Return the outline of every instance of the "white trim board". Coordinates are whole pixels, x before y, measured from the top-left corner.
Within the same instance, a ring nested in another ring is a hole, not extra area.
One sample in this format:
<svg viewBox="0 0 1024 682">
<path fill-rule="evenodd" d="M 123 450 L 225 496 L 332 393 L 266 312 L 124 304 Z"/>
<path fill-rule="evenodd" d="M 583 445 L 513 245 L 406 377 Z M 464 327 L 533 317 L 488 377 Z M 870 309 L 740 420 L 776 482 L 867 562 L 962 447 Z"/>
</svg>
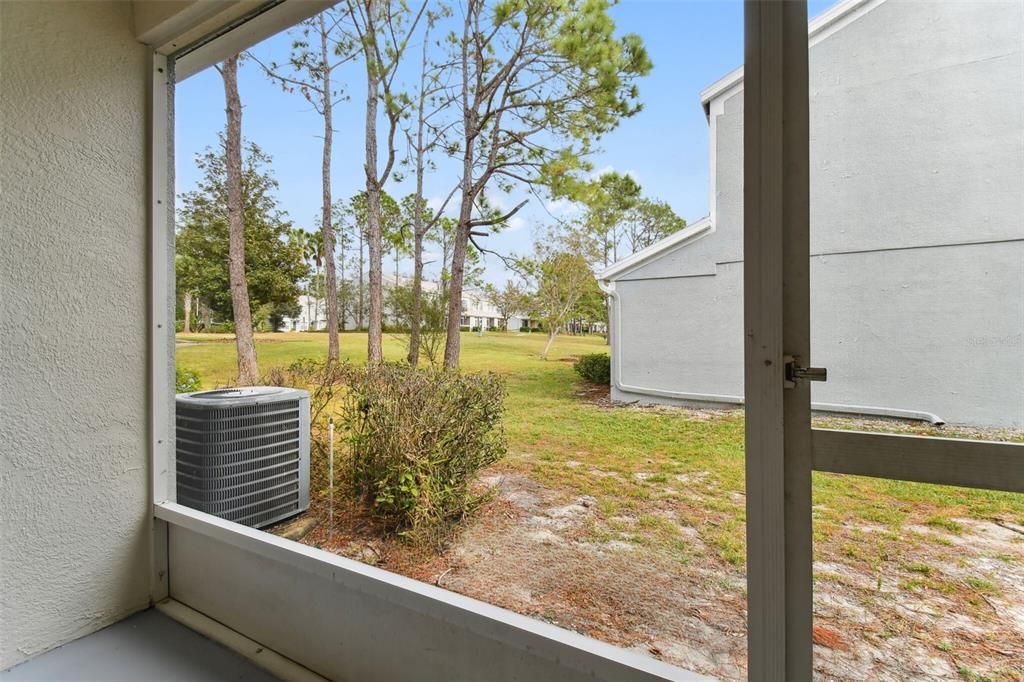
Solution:
<svg viewBox="0 0 1024 682">
<path fill-rule="evenodd" d="M 236 25 L 221 26 L 211 30 L 212 37 L 203 37 L 171 55 L 175 60 L 175 75 L 179 82 L 236 53 L 240 53 L 267 38 L 292 27 L 300 22 L 334 5 L 337 0 L 287 0 L 279 3 L 267 2 L 254 9 L 252 16 L 232 17 Z"/>
<path fill-rule="evenodd" d="M 808 43 L 811 48 L 837 31 L 841 30 L 887 0 L 842 0 L 823 12 L 810 22 L 808 29 Z M 709 103 L 713 100 L 730 96 L 741 89 L 745 71 L 741 66 L 709 85 L 700 92 L 700 100 L 707 113 Z"/>
<path fill-rule="evenodd" d="M 610 282 L 616 280 L 647 263 L 670 253 L 696 241 L 701 238 L 714 232 L 714 227 L 709 217 L 705 217 L 692 224 L 627 257 L 615 262 L 597 275 L 598 282 Z"/>
<path fill-rule="evenodd" d="M 227 648 L 278 678 L 287 682 L 328 682 L 326 679 L 276 652 L 272 649 L 252 640 L 186 605 L 172 599 L 166 599 L 153 605 L 160 612 L 190 629 Z"/>
<path fill-rule="evenodd" d="M 1024 493 L 1024 444 L 975 440 L 927 437 L 909 435 L 823 429 L 812 429 L 813 467 L 816 471 L 936 484 Z"/>
</svg>

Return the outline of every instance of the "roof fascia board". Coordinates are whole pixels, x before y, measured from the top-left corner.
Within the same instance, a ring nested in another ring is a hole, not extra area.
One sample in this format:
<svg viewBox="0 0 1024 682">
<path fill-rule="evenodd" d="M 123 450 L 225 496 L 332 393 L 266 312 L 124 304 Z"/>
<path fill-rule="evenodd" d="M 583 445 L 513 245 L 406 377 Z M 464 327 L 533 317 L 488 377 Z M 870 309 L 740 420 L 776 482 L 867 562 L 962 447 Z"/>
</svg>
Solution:
<svg viewBox="0 0 1024 682">
<path fill-rule="evenodd" d="M 706 217 L 629 256 L 614 263 L 597 275 L 598 280 L 604 282 L 614 281 L 626 274 L 649 262 L 686 245 L 707 234 L 713 232 L 713 226 L 710 218 Z"/>
<path fill-rule="evenodd" d="M 272 0 L 268 2 L 257 3 L 258 7 L 241 17 L 236 17 L 234 21 L 224 23 L 197 40 L 173 54 L 176 81 L 180 81 L 235 54 L 240 53 L 272 35 L 288 29 L 302 21 L 334 5 L 334 0 Z"/>
<path fill-rule="evenodd" d="M 173 58 L 176 81 L 180 81 L 230 56 L 241 52 L 264 39 L 286 29 L 332 6 L 335 0 L 135 0 L 133 5 L 136 39 L 150 46 L 158 53 Z"/>
<path fill-rule="evenodd" d="M 813 46 L 846 26 L 887 0 L 842 0 L 817 16 L 809 25 L 808 30 L 809 46 Z M 741 66 L 703 89 L 699 95 L 707 113 L 709 101 L 720 97 L 732 95 L 742 87 L 744 68 Z"/>
<path fill-rule="evenodd" d="M 260 8 L 266 0 L 134 0 L 133 8 L 136 36 L 138 41 L 150 46 L 160 54 L 168 55 L 186 46 Z"/>
</svg>

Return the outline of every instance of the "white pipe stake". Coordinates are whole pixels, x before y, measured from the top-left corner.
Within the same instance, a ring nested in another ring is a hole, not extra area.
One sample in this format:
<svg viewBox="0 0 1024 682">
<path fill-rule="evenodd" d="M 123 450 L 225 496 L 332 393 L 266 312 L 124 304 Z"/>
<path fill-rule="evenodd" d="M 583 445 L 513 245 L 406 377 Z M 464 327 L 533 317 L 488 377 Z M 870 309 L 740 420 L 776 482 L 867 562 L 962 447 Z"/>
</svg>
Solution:
<svg viewBox="0 0 1024 682">
<path fill-rule="evenodd" d="M 329 452 L 329 541 L 333 536 L 334 493 L 334 427 L 333 418 L 330 418 L 328 428 Z"/>
</svg>

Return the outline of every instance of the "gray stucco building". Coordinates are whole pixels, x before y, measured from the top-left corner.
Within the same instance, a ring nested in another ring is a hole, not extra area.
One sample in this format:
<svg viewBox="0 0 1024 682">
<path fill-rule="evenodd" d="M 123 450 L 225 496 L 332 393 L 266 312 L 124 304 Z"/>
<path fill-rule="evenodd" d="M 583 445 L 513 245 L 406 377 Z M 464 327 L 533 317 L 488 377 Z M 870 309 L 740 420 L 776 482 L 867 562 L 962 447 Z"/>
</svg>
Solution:
<svg viewBox="0 0 1024 682">
<path fill-rule="evenodd" d="M 813 21 L 810 30 L 812 363 L 829 369 L 828 383 L 814 385 L 812 398 L 818 409 L 992 426 L 1024 427 L 1024 50 L 1024 6 L 1019 2 L 905 2 L 898 0 L 847 0 Z M 743 82 L 740 69 L 700 93 L 710 126 L 710 216 L 609 268 L 598 277 L 612 300 L 613 398 L 628 401 L 735 405 L 743 400 L 743 188 L 742 184 Z"/>
</svg>

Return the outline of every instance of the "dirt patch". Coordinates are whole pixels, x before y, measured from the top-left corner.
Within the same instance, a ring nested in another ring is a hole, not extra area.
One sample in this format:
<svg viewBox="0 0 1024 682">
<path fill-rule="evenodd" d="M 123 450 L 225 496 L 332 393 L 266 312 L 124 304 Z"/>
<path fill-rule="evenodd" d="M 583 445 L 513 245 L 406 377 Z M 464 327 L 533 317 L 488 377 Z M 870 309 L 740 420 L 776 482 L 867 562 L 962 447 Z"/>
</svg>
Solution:
<svg viewBox="0 0 1024 682">
<path fill-rule="evenodd" d="M 319 521 L 316 515 L 307 512 L 278 523 L 271 527 L 265 529 L 266 531 L 284 538 L 292 540 L 299 541 L 307 535 L 318 525 Z"/>
<path fill-rule="evenodd" d="M 529 482 L 524 490 L 516 488 L 523 478 L 503 475 L 499 484 L 500 493 L 483 515 L 465 531 L 444 558 L 443 578 L 438 581 L 441 586 L 622 646 L 631 647 L 693 669 L 727 671 L 734 677 L 742 676 L 745 655 L 743 602 L 740 596 L 695 570 L 650 552 L 633 541 L 592 532 L 605 521 L 594 498 L 587 496 L 567 497 Z M 614 517 L 610 520 L 623 525 L 636 525 L 633 517 Z M 707 566 L 704 570 L 717 571 L 720 567 Z"/>
<path fill-rule="evenodd" d="M 593 404 L 602 407 L 612 407 L 616 404 L 610 400 L 610 386 L 601 384 L 595 384 L 583 381 L 576 383 L 575 392 L 575 396 L 582 402 Z"/>
<path fill-rule="evenodd" d="M 715 523 L 688 525 L 693 511 L 655 500 L 629 514 L 604 515 L 596 498 L 585 495 L 574 496 L 542 486 L 527 475 L 497 465 L 480 476 L 480 486 L 493 489 L 494 497 L 463 523 L 449 547 L 439 554 L 411 547 L 350 508 L 336 513 L 333 531 L 323 522 L 302 541 L 369 563 L 724 680 L 743 680 L 746 674 L 746 601 L 743 569 L 723 561 L 709 547 L 714 541 Z M 1024 535 L 992 522 L 958 518 L 958 535 L 928 526 L 907 526 L 907 536 L 934 536 L 944 541 L 914 545 L 912 565 L 898 556 L 878 567 L 850 560 L 834 547 L 850 537 L 882 538 L 892 531 L 868 526 L 846 528 L 818 552 L 829 555 L 815 563 L 815 677 L 825 680 L 961 680 L 960 671 L 975 671 L 996 680 L 1020 680 L 1024 664 Z M 688 548 L 686 562 L 644 543 L 653 519 L 671 526 Z M 701 481 L 700 473 L 687 477 L 686 482 Z M 325 510 L 321 504 L 315 512 L 322 520 Z"/>
</svg>

